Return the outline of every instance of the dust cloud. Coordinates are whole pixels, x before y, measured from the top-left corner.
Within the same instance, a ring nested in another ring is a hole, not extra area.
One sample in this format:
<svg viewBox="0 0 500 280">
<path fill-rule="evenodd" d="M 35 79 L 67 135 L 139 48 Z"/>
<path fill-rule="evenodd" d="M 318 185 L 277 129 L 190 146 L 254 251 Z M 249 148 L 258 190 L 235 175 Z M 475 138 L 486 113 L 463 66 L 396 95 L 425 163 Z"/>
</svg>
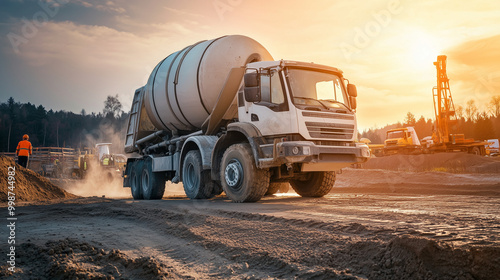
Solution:
<svg viewBox="0 0 500 280">
<path fill-rule="evenodd" d="M 123 188 L 123 179 L 121 176 L 121 171 L 116 171 L 116 169 L 104 169 L 97 166 L 89 169 L 88 174 L 83 180 L 64 180 L 65 182 L 58 181 L 57 183 L 68 192 L 80 196 L 87 197 L 102 196 L 110 198 L 132 198 L 130 188 Z M 166 184 L 164 197 L 186 197 L 182 183 L 174 184 L 167 180 Z"/>
<path fill-rule="evenodd" d="M 73 194 L 86 197 L 97 196 L 102 196 L 114 198 L 128 198 L 132 196 L 129 188 L 123 188 L 123 179 L 121 176 L 121 170 L 114 168 L 105 168 L 94 164 L 90 166 L 84 179 L 80 180 L 75 180 L 70 184 L 65 184 L 64 189 Z"/>
<path fill-rule="evenodd" d="M 53 180 L 67 191 L 73 194 L 86 197 L 99 196 L 103 196 L 111 198 L 132 198 L 130 188 L 123 188 L 122 170 L 126 167 L 122 166 L 115 168 L 100 166 L 95 154 L 94 157 L 89 163 L 88 169 L 83 179 L 79 180 Z M 112 143 L 110 150 L 111 154 L 116 155 L 123 155 L 128 158 L 131 157 L 139 157 L 139 154 L 124 154 L 124 144 L 126 132 L 126 125 L 123 125 L 118 128 L 110 123 L 104 123 L 94 130 L 85 134 L 85 142 L 88 148 L 94 148 L 96 144 L 103 143 Z M 184 189 L 182 183 L 176 184 L 167 181 L 165 188 L 165 196 L 173 196 L 177 197 L 185 195 Z"/>
<path fill-rule="evenodd" d="M 88 148 L 94 148 L 96 144 L 101 143 L 111 143 L 113 144 L 110 149 L 112 154 L 124 154 L 124 149 L 126 133 L 126 124 L 122 125 L 118 128 L 113 125 L 109 123 L 100 124 L 98 128 L 89 132 L 85 134 L 85 142 Z"/>
<path fill-rule="evenodd" d="M 93 157 L 88 162 L 88 168 L 83 179 L 79 180 L 73 180 L 62 183 L 64 189 L 73 194 L 86 197 L 97 196 L 102 196 L 116 198 L 128 198 L 132 196 L 129 188 L 123 188 L 123 181 L 122 174 L 123 166 L 109 167 L 105 167 L 100 165 L 94 150 L 96 144 L 103 143 L 111 143 L 110 152 L 113 156 L 119 154 L 127 157 L 131 156 L 124 153 L 124 143 L 126 132 L 126 124 L 118 126 L 108 123 L 103 123 L 96 129 L 85 134 L 85 142 L 88 148 L 92 149 Z"/>
<path fill-rule="evenodd" d="M 164 197 L 167 196 L 186 196 L 185 193 L 184 188 L 182 183 L 175 184 L 167 180 L 165 188 L 165 192 Z"/>
</svg>

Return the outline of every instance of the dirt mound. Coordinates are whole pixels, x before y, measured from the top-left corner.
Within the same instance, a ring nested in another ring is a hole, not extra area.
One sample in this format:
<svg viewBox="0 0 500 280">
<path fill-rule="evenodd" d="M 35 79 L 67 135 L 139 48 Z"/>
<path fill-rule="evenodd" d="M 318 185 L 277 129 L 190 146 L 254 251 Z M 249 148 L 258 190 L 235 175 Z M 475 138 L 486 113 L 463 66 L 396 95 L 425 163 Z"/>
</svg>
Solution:
<svg viewBox="0 0 500 280">
<path fill-rule="evenodd" d="M 363 168 L 370 169 L 383 169 L 401 171 L 412 171 L 416 172 L 427 171 L 438 171 L 456 173 L 500 173 L 500 160 L 498 159 L 475 155 L 464 153 L 438 153 L 436 154 L 408 155 L 395 155 L 383 157 L 372 158 L 367 163 L 363 164 Z"/>
<path fill-rule="evenodd" d="M 3 186 L 0 191 L 0 202 L 7 202 L 8 190 L 8 169 L 15 166 L 15 191 L 16 201 L 44 201 L 53 199 L 68 198 L 76 198 L 76 196 L 65 191 L 53 184 L 47 179 L 40 175 L 30 170 L 24 168 L 19 165 L 15 164 L 14 160 L 8 157 L 0 156 L 0 185 Z"/>
<path fill-rule="evenodd" d="M 409 236 L 395 237 L 382 250 L 378 251 L 372 259 L 375 263 L 368 274 L 370 279 L 407 279 L 411 278 L 418 279 L 494 279 L 498 276 L 500 265 L 500 248 L 492 247 L 454 248 L 446 244 L 425 238 L 417 238 Z"/>
<path fill-rule="evenodd" d="M 441 172 L 416 172 L 398 171 L 378 169 L 356 169 L 348 168 L 343 170 L 342 174 L 338 174 L 332 193 L 384 193 L 442 195 L 477 195 L 491 197 L 500 197 L 500 172 L 496 174 L 487 173 L 477 174 L 468 173 L 464 174 Z"/>
<path fill-rule="evenodd" d="M 107 251 L 101 248 L 95 247 L 85 242 L 67 238 L 67 239 L 47 242 L 43 247 L 32 243 L 24 243 L 20 245 L 18 269 L 24 273 L 21 274 L 13 273 L 7 270 L 7 265 L 2 266 L 0 270 L 0 278 L 9 276 L 13 279 L 22 279 L 27 275 L 34 275 L 38 279 L 155 279 L 176 279 L 175 275 L 171 275 L 169 268 L 165 265 L 150 257 L 130 258 L 118 250 L 114 249 Z"/>
</svg>

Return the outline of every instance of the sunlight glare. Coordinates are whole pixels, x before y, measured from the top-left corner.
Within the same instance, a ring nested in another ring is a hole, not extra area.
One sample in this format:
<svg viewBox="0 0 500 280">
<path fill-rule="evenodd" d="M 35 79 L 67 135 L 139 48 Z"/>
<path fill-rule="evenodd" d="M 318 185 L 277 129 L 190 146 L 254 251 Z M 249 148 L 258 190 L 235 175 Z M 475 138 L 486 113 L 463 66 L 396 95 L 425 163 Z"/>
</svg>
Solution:
<svg viewBox="0 0 500 280">
<path fill-rule="evenodd" d="M 409 44 L 409 55 L 408 60 L 411 64 L 410 66 L 414 67 L 418 69 L 426 69 L 432 67 L 432 63 L 436 60 L 437 56 L 441 54 L 439 45 L 436 39 L 431 35 L 422 31 L 414 31 L 409 34 L 408 42 Z"/>
</svg>

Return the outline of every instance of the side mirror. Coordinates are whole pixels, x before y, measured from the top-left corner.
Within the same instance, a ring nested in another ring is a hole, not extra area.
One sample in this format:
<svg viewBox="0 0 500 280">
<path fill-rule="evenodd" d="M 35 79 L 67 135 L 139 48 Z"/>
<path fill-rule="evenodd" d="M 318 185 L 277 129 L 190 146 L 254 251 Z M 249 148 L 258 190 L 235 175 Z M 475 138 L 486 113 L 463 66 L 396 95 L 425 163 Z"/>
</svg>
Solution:
<svg viewBox="0 0 500 280">
<path fill-rule="evenodd" d="M 351 109 L 354 110 L 356 110 L 357 106 L 357 102 L 356 97 L 350 96 Z"/>
<path fill-rule="evenodd" d="M 248 102 L 252 102 L 252 103 L 261 101 L 261 96 L 260 87 L 256 86 L 254 87 L 245 87 L 244 90 L 245 100 Z"/>
<path fill-rule="evenodd" d="M 353 84 L 348 84 L 347 87 L 347 89 L 349 96 L 353 97 L 357 97 L 357 90 L 355 85 Z"/>
<path fill-rule="evenodd" d="M 248 73 L 244 74 L 244 83 L 245 87 L 258 87 L 259 85 L 259 78 L 258 73 L 254 72 L 250 72 L 252 73 Z"/>
<path fill-rule="evenodd" d="M 250 73 L 246 73 L 244 76 L 244 88 L 245 100 L 248 102 L 260 102 L 261 100 L 261 94 L 259 84 L 259 76 L 257 72 L 254 72 Z"/>
</svg>

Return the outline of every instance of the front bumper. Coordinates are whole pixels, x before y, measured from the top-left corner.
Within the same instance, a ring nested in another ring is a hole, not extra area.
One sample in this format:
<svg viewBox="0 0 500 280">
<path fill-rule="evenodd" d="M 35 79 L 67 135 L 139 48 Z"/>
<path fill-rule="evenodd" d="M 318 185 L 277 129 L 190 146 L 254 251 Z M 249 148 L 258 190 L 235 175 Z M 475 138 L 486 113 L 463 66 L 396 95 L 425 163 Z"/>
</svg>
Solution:
<svg viewBox="0 0 500 280">
<path fill-rule="evenodd" d="M 271 144 L 261 146 L 261 150 L 264 156 L 259 161 L 260 168 L 274 167 L 284 164 L 302 163 L 302 171 L 335 171 L 353 164 L 366 162 L 370 157 L 370 151 L 367 145 L 362 143 L 357 143 L 352 146 L 328 146 L 318 145 L 309 141 L 293 141 L 289 142 L 278 142 Z"/>
</svg>

